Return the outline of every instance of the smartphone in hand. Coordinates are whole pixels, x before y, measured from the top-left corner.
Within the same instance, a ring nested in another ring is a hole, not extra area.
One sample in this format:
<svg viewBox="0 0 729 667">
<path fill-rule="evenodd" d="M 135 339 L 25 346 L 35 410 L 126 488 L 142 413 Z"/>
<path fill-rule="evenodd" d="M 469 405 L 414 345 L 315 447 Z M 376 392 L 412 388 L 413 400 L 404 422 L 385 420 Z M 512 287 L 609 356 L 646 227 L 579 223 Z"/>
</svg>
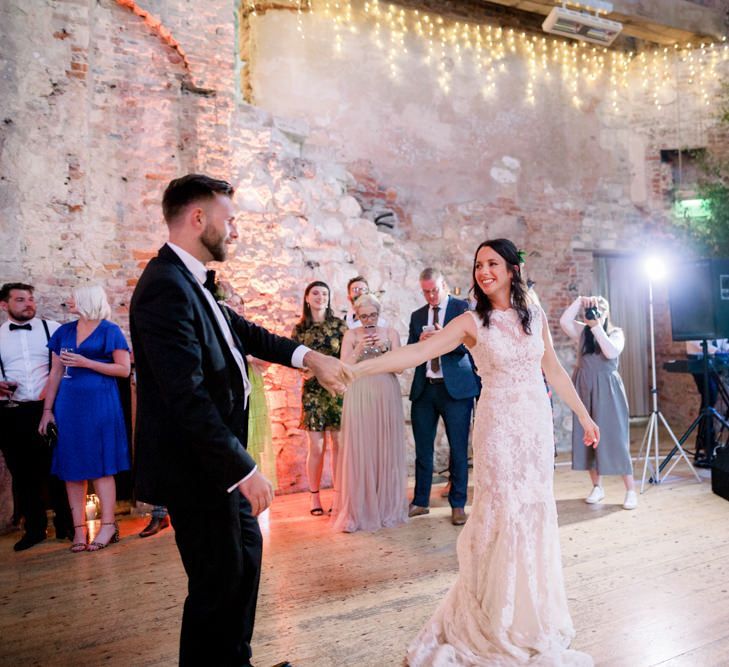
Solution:
<svg viewBox="0 0 729 667">
<path fill-rule="evenodd" d="M 376 325 L 368 325 L 364 327 L 365 337 L 368 341 L 371 344 L 375 343 L 377 339 L 377 335 L 376 330 L 377 329 Z"/>
</svg>

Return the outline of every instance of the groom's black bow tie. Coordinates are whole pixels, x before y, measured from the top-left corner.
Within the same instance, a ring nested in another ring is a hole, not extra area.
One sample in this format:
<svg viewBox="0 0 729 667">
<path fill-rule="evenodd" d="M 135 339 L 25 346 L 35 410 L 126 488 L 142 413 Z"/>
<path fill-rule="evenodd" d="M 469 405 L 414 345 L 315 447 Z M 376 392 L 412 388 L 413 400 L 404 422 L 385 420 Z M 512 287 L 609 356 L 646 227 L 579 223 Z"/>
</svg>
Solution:
<svg viewBox="0 0 729 667">
<path fill-rule="evenodd" d="M 208 270 L 206 273 L 206 278 L 204 282 L 204 287 L 214 295 L 216 291 L 215 278 L 216 274 L 215 270 Z"/>
<path fill-rule="evenodd" d="M 28 323 L 21 325 L 10 323 L 9 325 L 9 329 L 10 331 L 19 330 L 24 330 L 31 331 L 32 329 L 32 324 Z"/>
</svg>

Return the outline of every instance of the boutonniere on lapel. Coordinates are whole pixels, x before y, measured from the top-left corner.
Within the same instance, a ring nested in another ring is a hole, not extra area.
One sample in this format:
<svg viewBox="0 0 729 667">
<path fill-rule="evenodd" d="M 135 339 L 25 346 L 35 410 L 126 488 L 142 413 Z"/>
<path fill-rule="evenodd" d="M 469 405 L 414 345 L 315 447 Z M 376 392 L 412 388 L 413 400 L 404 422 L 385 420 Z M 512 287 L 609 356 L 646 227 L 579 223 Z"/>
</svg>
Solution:
<svg viewBox="0 0 729 667">
<path fill-rule="evenodd" d="M 214 288 L 212 291 L 213 296 L 217 302 L 224 302 L 227 298 L 227 294 L 224 286 L 220 281 L 216 280 L 214 284 Z"/>
<path fill-rule="evenodd" d="M 228 295 L 225 287 L 219 279 L 218 279 L 214 270 L 211 269 L 206 271 L 206 277 L 204 282 L 204 286 L 213 296 L 216 302 L 220 302 L 225 301 Z"/>
</svg>

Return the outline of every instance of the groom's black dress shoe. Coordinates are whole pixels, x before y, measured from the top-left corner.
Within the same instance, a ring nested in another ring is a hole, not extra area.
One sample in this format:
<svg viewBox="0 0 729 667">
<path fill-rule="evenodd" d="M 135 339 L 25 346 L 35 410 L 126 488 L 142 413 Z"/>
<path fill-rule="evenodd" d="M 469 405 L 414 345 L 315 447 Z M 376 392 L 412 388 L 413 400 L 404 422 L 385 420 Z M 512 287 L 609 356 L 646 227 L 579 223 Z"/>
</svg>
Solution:
<svg viewBox="0 0 729 667">
<path fill-rule="evenodd" d="M 23 551 L 30 548 L 46 539 L 46 533 L 45 532 L 35 535 L 30 535 L 27 533 L 17 542 L 15 544 L 13 548 L 15 552 Z"/>
<path fill-rule="evenodd" d="M 288 661 L 285 661 L 277 663 L 276 664 L 271 667 L 293 667 L 293 665 Z"/>
<path fill-rule="evenodd" d="M 143 538 L 154 535 L 166 528 L 171 524 L 168 516 L 160 518 L 153 516 L 148 525 L 140 532 L 139 536 Z"/>
</svg>

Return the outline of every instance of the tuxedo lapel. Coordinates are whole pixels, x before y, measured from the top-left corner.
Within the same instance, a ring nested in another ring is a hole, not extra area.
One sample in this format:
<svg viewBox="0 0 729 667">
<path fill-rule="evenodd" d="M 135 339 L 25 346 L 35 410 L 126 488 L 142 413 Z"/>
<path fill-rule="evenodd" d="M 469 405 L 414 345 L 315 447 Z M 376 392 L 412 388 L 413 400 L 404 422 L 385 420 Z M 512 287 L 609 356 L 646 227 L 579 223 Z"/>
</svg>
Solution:
<svg viewBox="0 0 729 667">
<path fill-rule="evenodd" d="M 227 360 L 230 368 L 237 368 L 237 364 L 230 351 L 228 343 L 210 303 L 203 292 L 204 288 L 187 268 L 179 257 L 169 246 L 165 245 L 160 250 L 158 254 L 159 258 L 172 263 L 179 271 L 181 275 L 189 286 L 195 298 L 205 311 L 212 325 L 219 346 Z M 232 325 L 229 314 L 224 306 L 216 303 L 216 307 L 220 308 L 229 326 L 235 345 L 241 353 L 247 370 L 246 354 L 241 341 Z"/>
<path fill-rule="evenodd" d="M 242 342 L 233 324 L 228 307 L 224 304 L 218 302 L 217 305 L 220 309 L 229 327 L 234 343 L 245 359 L 246 353 Z M 247 361 L 246 363 L 246 369 L 247 367 Z"/>
</svg>

